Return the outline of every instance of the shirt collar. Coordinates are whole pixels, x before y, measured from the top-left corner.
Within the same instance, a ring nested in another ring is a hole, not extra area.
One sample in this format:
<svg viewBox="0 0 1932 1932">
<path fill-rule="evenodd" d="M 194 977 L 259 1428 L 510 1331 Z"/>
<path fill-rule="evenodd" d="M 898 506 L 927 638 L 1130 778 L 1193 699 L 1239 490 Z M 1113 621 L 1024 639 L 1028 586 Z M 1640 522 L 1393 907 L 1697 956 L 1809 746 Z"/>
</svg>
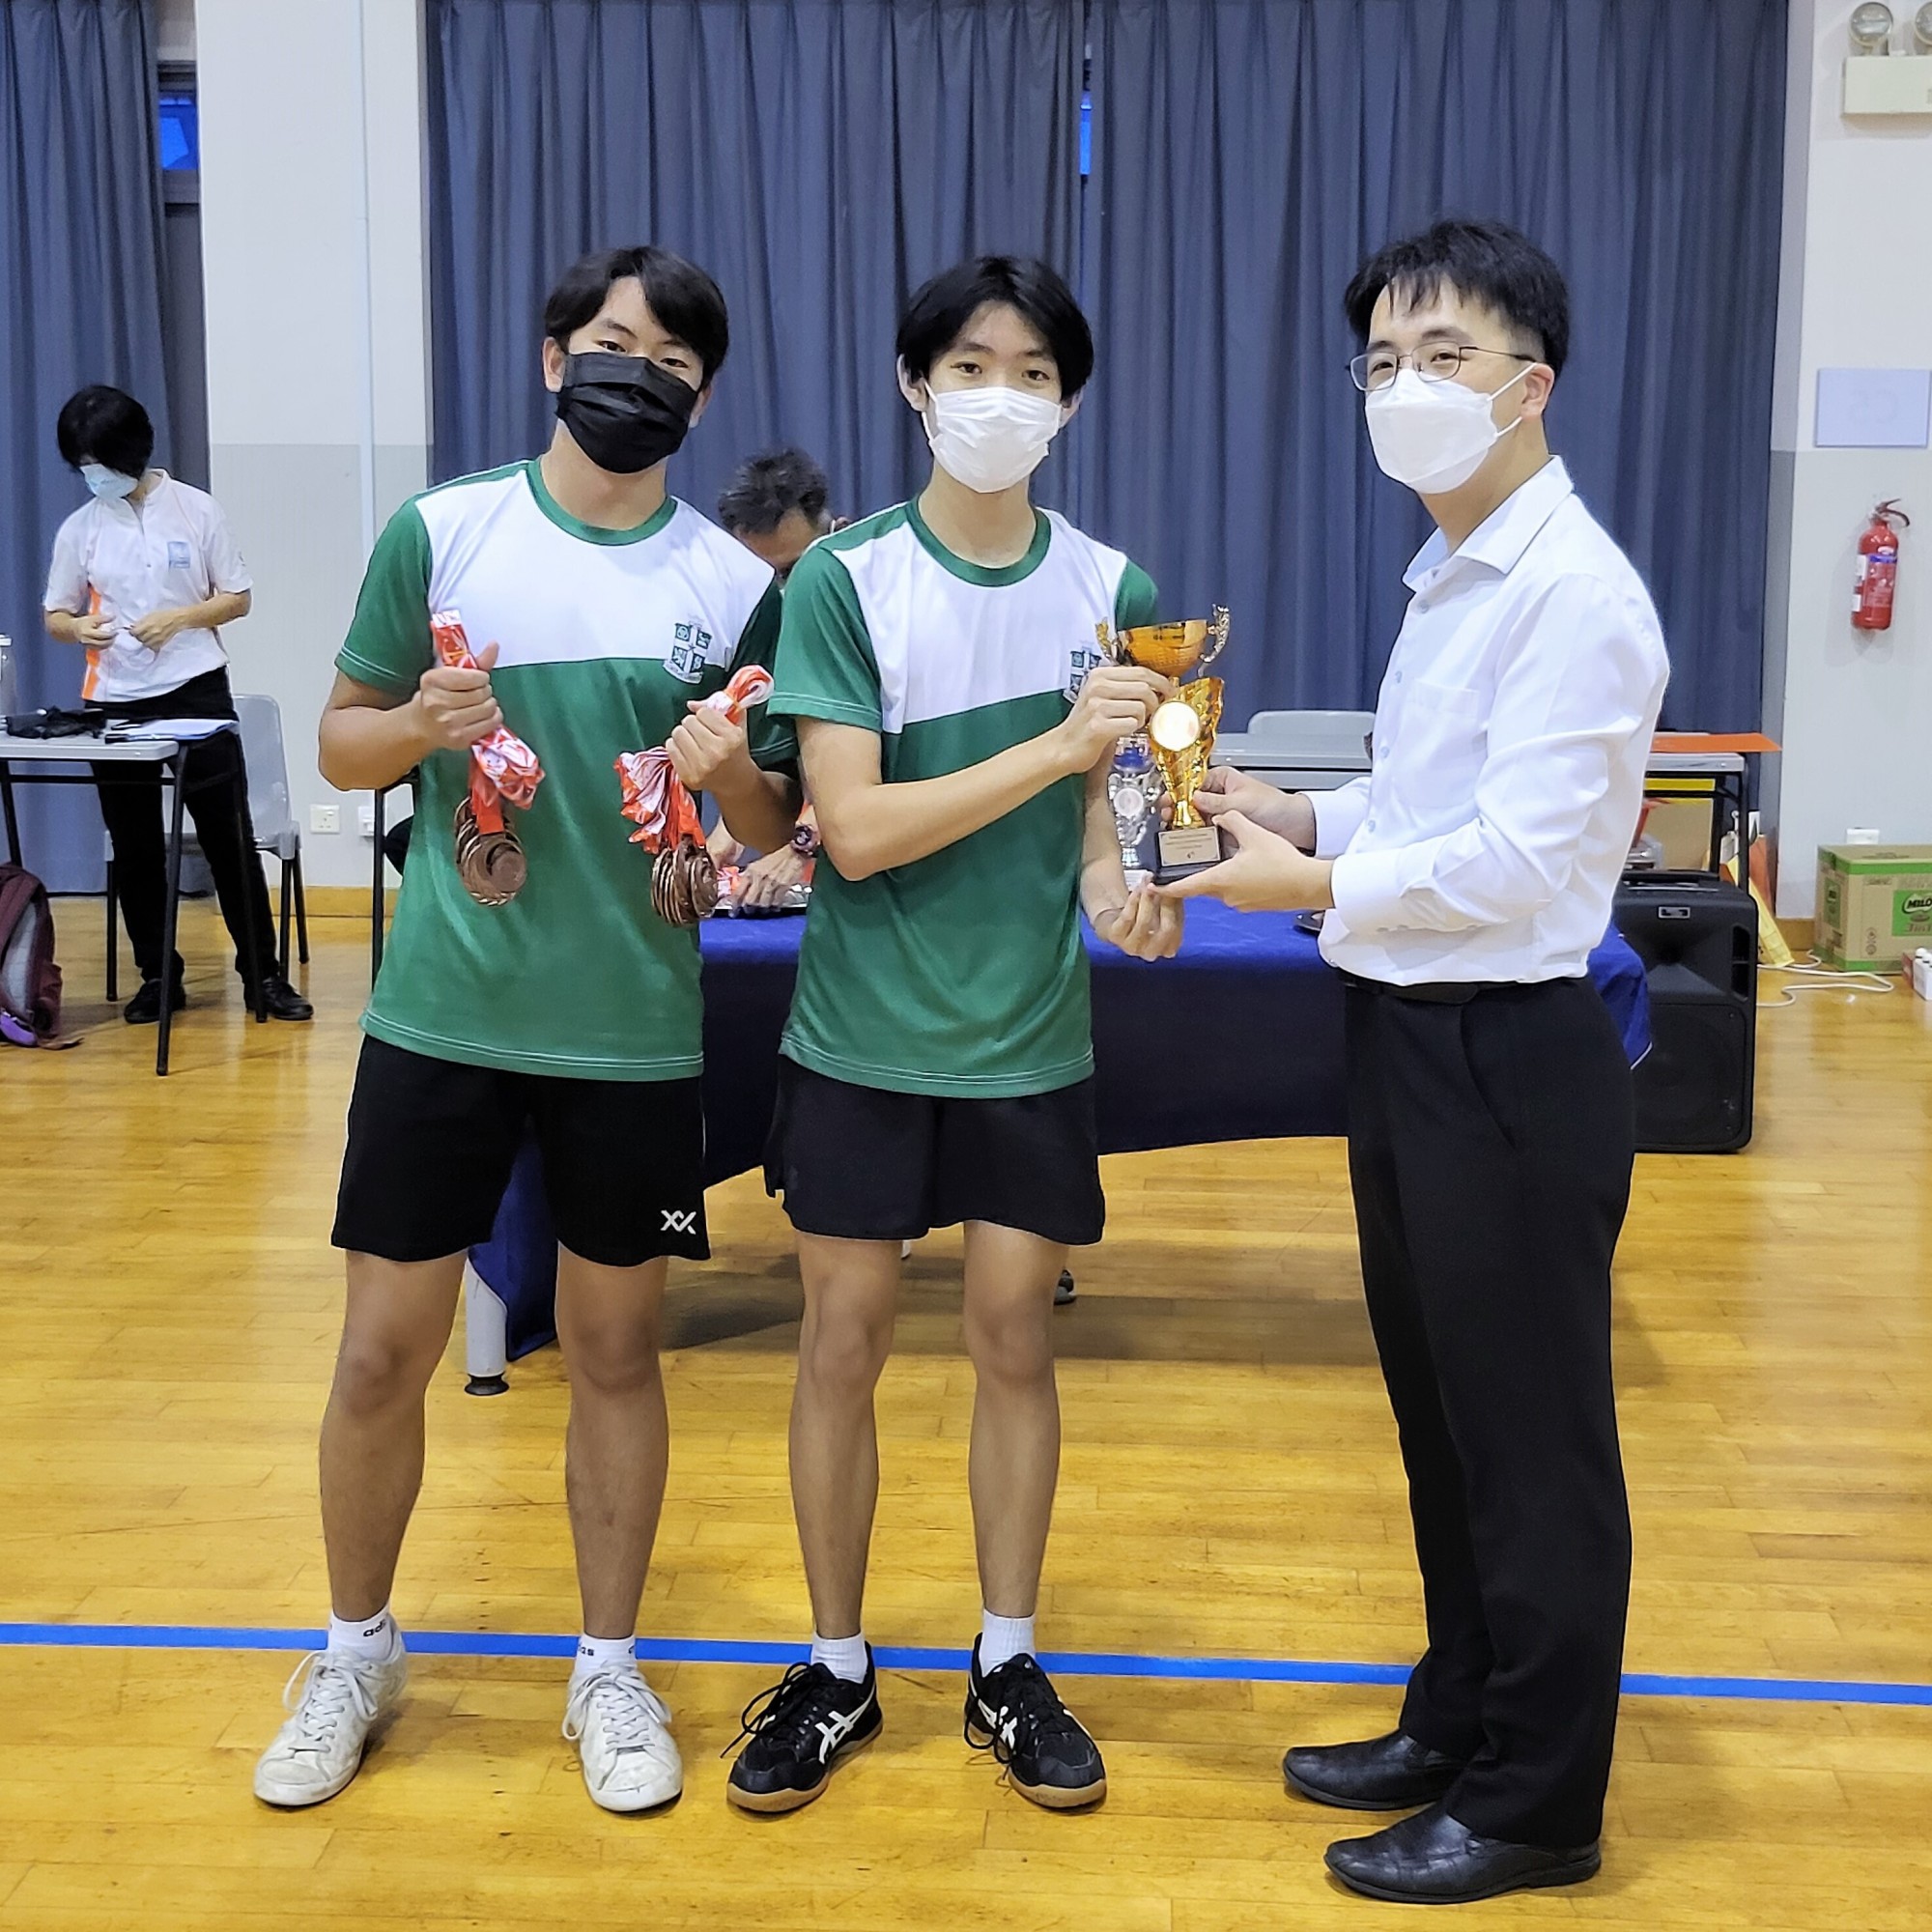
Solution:
<svg viewBox="0 0 1932 1932">
<path fill-rule="evenodd" d="M 153 503 L 162 495 L 163 487 L 172 483 L 173 479 L 167 470 L 149 467 L 156 479 L 142 505 L 136 505 L 130 497 L 93 499 L 99 507 L 110 515 L 124 515 L 131 521 L 138 519 L 142 509 Z"/>
<path fill-rule="evenodd" d="M 1521 485 L 1467 538 L 1452 559 L 1443 533 L 1437 528 L 1416 554 L 1404 578 L 1410 591 L 1419 591 L 1424 582 L 1452 560 L 1471 560 L 1505 576 L 1510 573 L 1555 511 L 1575 493 L 1574 484 L 1561 458 L 1553 458 Z"/>
</svg>

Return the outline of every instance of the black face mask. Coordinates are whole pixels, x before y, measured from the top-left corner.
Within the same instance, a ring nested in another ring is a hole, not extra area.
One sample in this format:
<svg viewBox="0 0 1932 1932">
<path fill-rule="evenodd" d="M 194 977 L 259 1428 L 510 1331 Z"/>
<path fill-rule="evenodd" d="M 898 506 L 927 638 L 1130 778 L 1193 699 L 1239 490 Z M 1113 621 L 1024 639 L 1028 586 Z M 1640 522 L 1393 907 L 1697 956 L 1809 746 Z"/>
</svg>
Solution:
<svg viewBox="0 0 1932 1932">
<path fill-rule="evenodd" d="M 601 469 L 618 474 L 633 474 L 652 468 L 678 450 L 685 438 L 698 395 L 687 384 L 647 358 L 609 353 L 567 355 L 555 412 L 584 454 Z"/>
</svg>

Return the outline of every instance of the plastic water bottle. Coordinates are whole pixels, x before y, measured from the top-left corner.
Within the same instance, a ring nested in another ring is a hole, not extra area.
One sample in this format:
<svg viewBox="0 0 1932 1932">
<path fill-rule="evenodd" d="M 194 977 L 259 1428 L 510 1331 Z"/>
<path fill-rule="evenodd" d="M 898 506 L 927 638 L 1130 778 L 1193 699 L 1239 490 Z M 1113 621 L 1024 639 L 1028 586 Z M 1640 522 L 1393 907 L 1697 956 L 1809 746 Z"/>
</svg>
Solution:
<svg viewBox="0 0 1932 1932">
<path fill-rule="evenodd" d="M 4 729 L 4 720 L 16 711 L 16 676 L 13 645 L 10 638 L 0 634 L 0 729 Z"/>
</svg>

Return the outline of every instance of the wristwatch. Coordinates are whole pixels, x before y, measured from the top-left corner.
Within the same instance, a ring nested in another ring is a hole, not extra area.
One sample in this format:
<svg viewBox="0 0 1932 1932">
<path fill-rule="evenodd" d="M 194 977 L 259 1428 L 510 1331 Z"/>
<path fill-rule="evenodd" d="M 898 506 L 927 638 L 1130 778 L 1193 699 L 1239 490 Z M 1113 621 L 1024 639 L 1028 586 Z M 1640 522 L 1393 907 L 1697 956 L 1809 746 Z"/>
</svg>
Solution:
<svg viewBox="0 0 1932 1932">
<path fill-rule="evenodd" d="M 801 822 L 795 830 L 790 841 L 791 849 L 804 859 L 810 860 L 816 857 L 820 849 L 821 843 L 818 832 L 812 825 Z"/>
</svg>

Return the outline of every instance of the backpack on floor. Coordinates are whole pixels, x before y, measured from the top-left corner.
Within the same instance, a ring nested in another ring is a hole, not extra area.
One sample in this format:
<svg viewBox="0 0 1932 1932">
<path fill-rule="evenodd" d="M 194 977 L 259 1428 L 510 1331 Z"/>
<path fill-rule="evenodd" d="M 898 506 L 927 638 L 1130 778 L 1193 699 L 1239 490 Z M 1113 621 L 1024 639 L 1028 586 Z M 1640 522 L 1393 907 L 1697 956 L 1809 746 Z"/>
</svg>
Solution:
<svg viewBox="0 0 1932 1932">
<path fill-rule="evenodd" d="M 54 957 L 54 926 L 46 894 L 41 880 L 15 865 L 0 865 L 0 1040 L 23 1047 L 53 1043 L 59 1028 L 62 976 Z"/>
</svg>

